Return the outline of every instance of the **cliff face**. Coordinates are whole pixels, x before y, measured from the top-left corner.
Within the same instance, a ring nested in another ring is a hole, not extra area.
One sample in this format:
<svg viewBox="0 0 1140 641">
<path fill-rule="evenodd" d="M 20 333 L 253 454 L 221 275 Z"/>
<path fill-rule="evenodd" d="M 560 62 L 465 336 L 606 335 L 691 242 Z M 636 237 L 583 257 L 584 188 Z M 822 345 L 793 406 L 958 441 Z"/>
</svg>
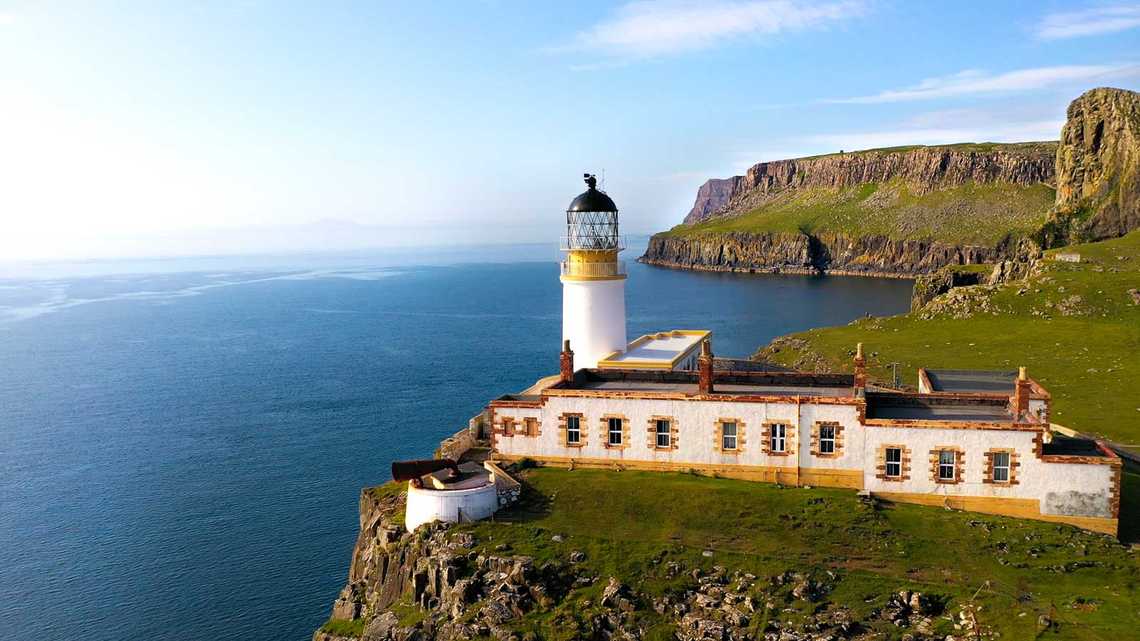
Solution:
<svg viewBox="0 0 1140 641">
<path fill-rule="evenodd" d="M 751 167 L 744 176 L 710 180 L 700 188 L 693 208 L 685 218 L 684 223 L 693 224 L 715 218 L 739 215 L 760 206 L 788 190 L 811 188 L 841 189 L 870 183 L 903 182 L 912 193 L 925 194 L 936 190 L 972 183 L 990 183 L 1001 182 L 1016 185 L 1032 185 L 1053 180 L 1056 144 L 1047 142 L 1012 145 L 963 145 L 877 150 L 760 163 Z"/>
<path fill-rule="evenodd" d="M 1037 255 L 1040 249 L 1031 241 L 1010 239 L 993 247 L 962 245 L 923 240 L 898 240 L 876 235 L 855 237 L 839 234 L 732 233 L 684 237 L 657 235 L 652 238 L 642 260 L 647 263 L 670 267 L 714 271 L 792 273 L 811 274 L 825 272 L 855 275 L 905 277 L 933 272 L 945 266 L 998 262 L 1002 260 L 1024 260 Z"/>
<path fill-rule="evenodd" d="M 1050 221 L 1053 226 L 1051 245 L 1074 240 L 1096 240 L 1119 236 L 1140 227 L 1140 93 L 1119 89 L 1099 88 L 1088 91 L 1070 104 L 1056 155 L 1057 181 L 1056 206 Z"/>
<path fill-rule="evenodd" d="M 708 218 L 727 204 L 742 188 L 744 177 L 740 176 L 734 176 L 727 179 L 710 179 L 699 188 L 694 206 L 684 219 L 684 223 L 689 224 L 702 221 Z"/>
</svg>

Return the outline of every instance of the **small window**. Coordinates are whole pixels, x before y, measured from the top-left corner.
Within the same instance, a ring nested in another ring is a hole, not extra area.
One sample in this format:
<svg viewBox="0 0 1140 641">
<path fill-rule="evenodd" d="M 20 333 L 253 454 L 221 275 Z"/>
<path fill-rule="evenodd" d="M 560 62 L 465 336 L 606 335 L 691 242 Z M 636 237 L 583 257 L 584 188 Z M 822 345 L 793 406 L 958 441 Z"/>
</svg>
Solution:
<svg viewBox="0 0 1140 641">
<path fill-rule="evenodd" d="M 580 416 L 566 416 L 566 440 L 567 444 L 579 444 L 581 441 Z"/>
<path fill-rule="evenodd" d="M 657 419 L 655 422 L 656 448 L 670 448 L 672 445 L 671 422 L 667 419 Z"/>
<path fill-rule="evenodd" d="M 954 450 L 941 450 L 939 454 L 938 479 L 944 481 L 954 481 L 956 477 L 956 463 L 957 455 Z"/>
<path fill-rule="evenodd" d="M 736 450 L 738 445 L 737 436 L 737 423 L 733 422 L 724 422 L 722 425 L 722 450 Z"/>
<path fill-rule="evenodd" d="M 525 431 L 526 436 L 530 437 L 534 437 L 538 435 L 539 427 L 539 423 L 538 418 L 528 417 L 524 419 Z"/>
<path fill-rule="evenodd" d="M 623 436 L 623 420 L 620 418 L 614 418 L 612 417 L 607 419 L 608 429 L 608 443 L 612 446 L 619 446 L 622 444 Z"/>
<path fill-rule="evenodd" d="M 885 449 L 885 476 L 893 478 L 901 477 L 902 473 L 902 453 L 901 448 L 892 448 Z"/>
<path fill-rule="evenodd" d="M 783 424 L 771 424 L 770 448 L 772 452 L 781 453 L 786 451 L 786 426 Z"/>
<path fill-rule="evenodd" d="M 834 425 L 820 425 L 819 430 L 819 452 L 822 454 L 830 454 L 835 453 L 836 439 L 836 429 Z"/>
<path fill-rule="evenodd" d="M 1005 483 L 1010 481 L 1010 456 L 1008 452 L 994 452 L 992 455 L 992 478 L 995 483 Z"/>
<path fill-rule="evenodd" d="M 502 430 L 504 435 L 512 435 L 514 432 L 514 425 L 515 419 L 510 417 L 502 417 Z"/>
</svg>

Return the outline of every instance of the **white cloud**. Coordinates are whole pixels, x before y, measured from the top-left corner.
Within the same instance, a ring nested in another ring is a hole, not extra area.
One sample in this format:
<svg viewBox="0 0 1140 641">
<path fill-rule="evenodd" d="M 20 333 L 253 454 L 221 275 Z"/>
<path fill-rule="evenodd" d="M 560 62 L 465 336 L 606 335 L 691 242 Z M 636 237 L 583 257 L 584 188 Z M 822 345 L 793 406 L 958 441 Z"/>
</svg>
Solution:
<svg viewBox="0 0 1140 641">
<path fill-rule="evenodd" d="M 796 0 L 763 0 L 759 1 L 680 2 L 676 1 L 662 3 L 639 1 L 623 5 L 609 18 L 576 35 L 572 43 L 554 50 L 589 52 L 624 58 L 644 58 L 705 49 L 732 39 L 768 36 L 820 27 L 861 15 L 866 7 L 862 0 L 838 0 L 821 4 L 810 4 Z"/>
<path fill-rule="evenodd" d="M 5 13 L 0 13 L 0 26 L 10 25 L 15 23 L 15 16 L 11 14 Z"/>
<path fill-rule="evenodd" d="M 980 70 L 967 70 L 951 75 L 926 79 L 915 85 L 901 89 L 887 90 L 874 95 L 829 99 L 823 102 L 847 104 L 872 104 L 924 100 L 968 95 L 1004 93 L 1035 90 L 1072 83 L 1091 83 L 1140 75 L 1140 65 L 1133 63 L 1123 64 L 1083 65 L 1069 65 L 1023 69 L 994 75 Z"/>
<path fill-rule="evenodd" d="M 1124 31 L 1140 27 L 1140 4 L 1127 4 L 1092 8 L 1079 11 L 1051 13 L 1045 16 L 1038 24 L 1035 30 L 1038 37 L 1045 40 L 1071 38 Z"/>
</svg>

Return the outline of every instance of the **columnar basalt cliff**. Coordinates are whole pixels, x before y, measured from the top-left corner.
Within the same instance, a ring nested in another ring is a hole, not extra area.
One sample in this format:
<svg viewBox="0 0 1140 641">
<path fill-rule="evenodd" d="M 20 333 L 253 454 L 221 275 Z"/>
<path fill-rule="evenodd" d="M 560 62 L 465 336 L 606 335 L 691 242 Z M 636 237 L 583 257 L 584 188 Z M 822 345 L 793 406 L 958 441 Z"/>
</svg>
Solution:
<svg viewBox="0 0 1140 641">
<path fill-rule="evenodd" d="M 715 218 L 739 215 L 761 206 L 787 191 L 814 187 L 835 189 L 900 180 L 914 193 L 921 194 L 970 183 L 1007 183 L 1017 185 L 1030 185 L 1053 182 L 1056 144 L 1047 142 L 1012 145 L 963 145 L 883 149 L 759 163 L 751 167 L 744 176 L 709 180 L 700 188 L 693 208 L 684 219 L 684 224 L 693 224 Z"/>
<path fill-rule="evenodd" d="M 1103 88 L 1089 91 L 1070 104 L 1060 143 L 974 144 L 880 149 L 754 164 L 743 176 L 710 180 L 700 187 L 694 205 L 680 226 L 653 237 L 641 261 L 662 266 L 721 271 L 832 273 L 908 277 L 931 273 L 949 265 L 1018 261 L 1038 255 L 1041 247 L 1119 236 L 1140 227 L 1140 93 Z"/>
</svg>

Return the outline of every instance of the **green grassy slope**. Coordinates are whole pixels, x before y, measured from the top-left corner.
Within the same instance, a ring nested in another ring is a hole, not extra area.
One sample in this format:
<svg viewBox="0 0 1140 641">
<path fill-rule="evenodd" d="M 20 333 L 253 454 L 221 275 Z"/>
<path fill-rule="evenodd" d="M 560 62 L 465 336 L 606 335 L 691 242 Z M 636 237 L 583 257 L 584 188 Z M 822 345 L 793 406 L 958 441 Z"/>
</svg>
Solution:
<svg viewBox="0 0 1140 641">
<path fill-rule="evenodd" d="M 1060 624 L 1047 634 L 1050 639 L 1136 639 L 1140 634 L 1134 623 L 1140 611 L 1140 562 L 1134 552 L 1107 537 L 1083 532 L 1071 527 L 909 505 L 877 506 L 860 501 L 853 491 L 793 488 L 683 474 L 541 469 L 526 471 L 527 488 L 520 506 L 496 515 L 496 521 L 462 526 L 476 535 L 481 552 L 492 554 L 504 543 L 512 553 L 533 556 L 538 566 L 549 560 L 564 561 L 573 549 L 586 552 L 585 570 L 601 578 L 592 586 L 575 590 L 553 610 L 530 613 L 519 630 L 546 639 L 574 639 L 578 623 L 602 611 L 596 603 L 608 577 L 615 576 L 649 598 L 693 589 L 697 582 L 687 571 L 696 566 L 707 572 L 717 565 L 758 575 L 754 599 L 760 605 L 751 619 L 755 638 L 762 638 L 767 621 L 805 622 L 811 615 L 846 608 L 861 620 L 901 589 L 916 590 L 945 601 L 945 615 L 935 617 L 935 639 L 950 634 L 962 638 L 947 618 L 972 600 L 979 607 L 979 620 L 1007 641 L 1040 638 L 1037 620 L 1044 613 Z M 767 578 L 788 571 L 805 573 L 828 585 L 826 593 L 817 603 L 795 599 L 787 586 L 774 588 Z M 672 628 L 646 603 L 639 605 L 637 615 L 648 639 L 672 638 Z M 909 631 L 872 616 L 866 638 L 897 639 Z M 671 560 L 683 563 L 686 571 L 671 578 L 665 570 Z M 1130 475 L 1125 483 L 1136 486 L 1138 480 Z"/>
<path fill-rule="evenodd" d="M 870 183 L 848 188 L 806 188 L 786 191 L 760 207 L 739 216 L 715 219 L 694 225 L 678 225 L 666 233 L 680 237 L 727 232 L 842 233 L 855 236 L 880 235 L 898 239 L 933 239 L 955 244 L 994 245 L 1007 235 L 1024 236 L 1031 234 L 1042 225 L 1055 197 L 1053 189 L 1046 185 L 1020 186 L 1006 183 L 970 184 L 916 195 L 902 182 L 897 180 L 884 183 Z"/>
<path fill-rule="evenodd" d="M 1022 365 L 1054 395 L 1054 421 L 1084 432 L 1104 436 L 1140 450 L 1140 305 L 1134 304 L 1128 290 L 1140 287 L 1140 231 L 1121 238 L 1052 251 L 1048 256 L 1075 251 L 1082 256 L 1080 264 L 1043 260 L 1041 272 L 1023 283 L 958 289 L 932 303 L 934 310 L 893 317 L 864 319 L 846 326 L 813 330 L 779 339 L 759 354 L 775 362 L 808 369 L 849 370 L 855 343 L 864 342 L 872 355 L 869 364 L 874 378 L 890 381 L 889 363 L 898 362 L 904 383 L 915 385 L 917 367 L 1010 369 Z"/>
</svg>

